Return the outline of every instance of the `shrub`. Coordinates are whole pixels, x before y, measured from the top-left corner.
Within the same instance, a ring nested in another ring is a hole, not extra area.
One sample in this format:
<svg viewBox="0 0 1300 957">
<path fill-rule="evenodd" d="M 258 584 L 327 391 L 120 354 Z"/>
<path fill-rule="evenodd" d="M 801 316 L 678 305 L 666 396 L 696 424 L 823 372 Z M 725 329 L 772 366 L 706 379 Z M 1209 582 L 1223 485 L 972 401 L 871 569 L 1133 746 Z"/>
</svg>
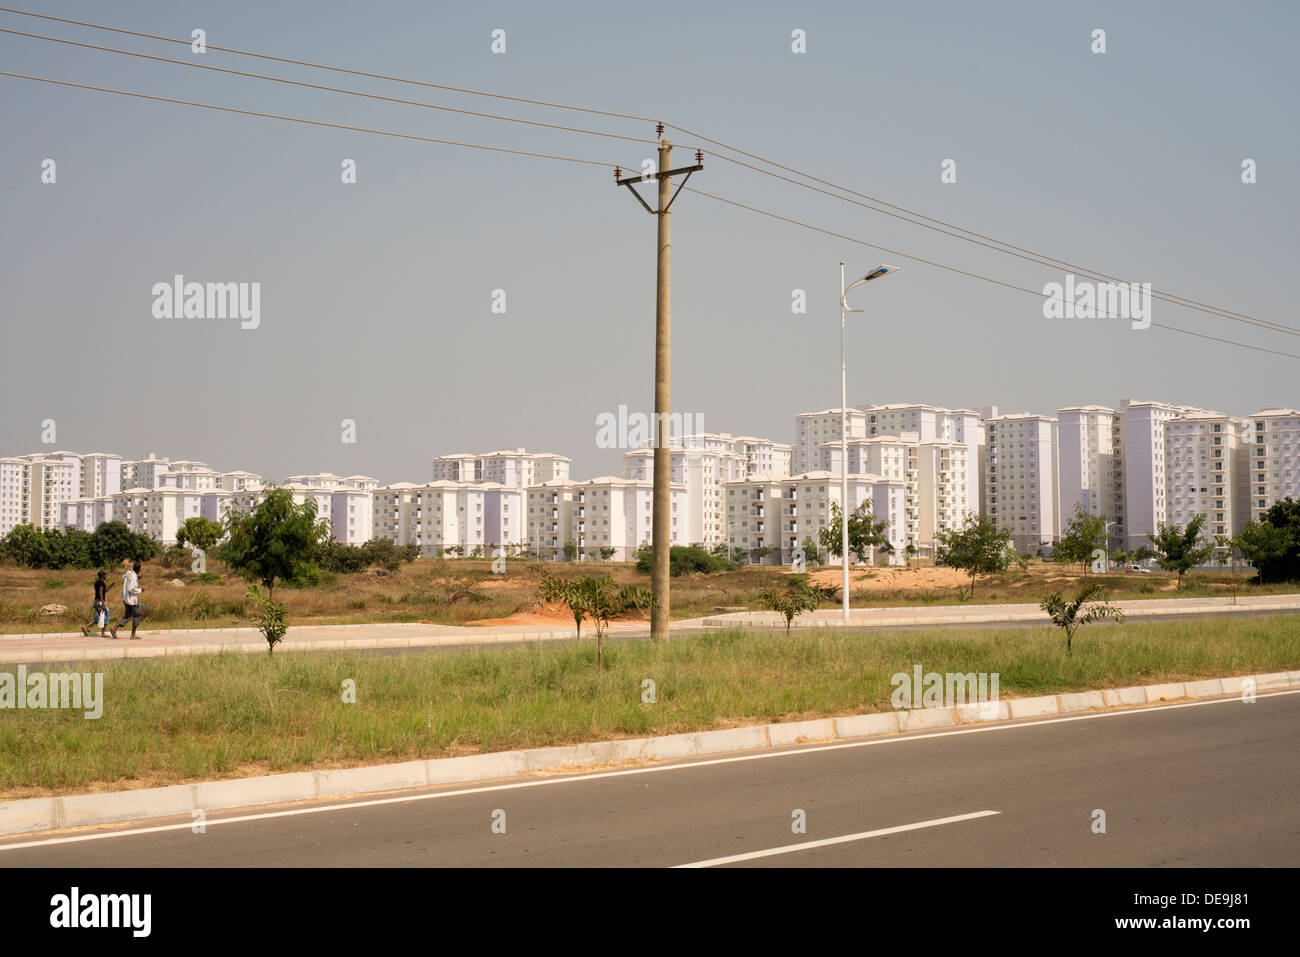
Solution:
<svg viewBox="0 0 1300 957">
<path fill-rule="evenodd" d="M 191 584 L 205 585 L 220 584 L 222 581 L 222 576 L 216 572 L 205 572 L 195 575 L 191 580 Z"/>
</svg>

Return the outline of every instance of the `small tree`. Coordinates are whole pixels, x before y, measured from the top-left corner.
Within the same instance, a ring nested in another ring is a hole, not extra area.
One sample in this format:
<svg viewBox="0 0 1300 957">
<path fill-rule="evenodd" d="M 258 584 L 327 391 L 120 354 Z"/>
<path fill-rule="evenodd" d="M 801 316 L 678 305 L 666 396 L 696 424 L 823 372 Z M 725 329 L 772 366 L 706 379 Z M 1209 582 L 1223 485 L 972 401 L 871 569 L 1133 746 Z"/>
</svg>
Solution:
<svg viewBox="0 0 1300 957">
<path fill-rule="evenodd" d="M 764 590 L 759 596 L 765 607 L 784 616 L 786 620 L 786 634 L 788 635 L 794 617 L 806 611 L 816 610 L 823 595 L 801 582 L 793 588 L 783 590 L 773 589 Z"/>
<path fill-rule="evenodd" d="M 1235 538 L 1224 535 L 1215 535 L 1214 558 L 1216 563 L 1223 567 L 1231 566 L 1230 574 L 1230 586 L 1232 594 L 1232 604 L 1236 604 L 1237 590 L 1236 561 L 1240 554 L 1240 550 Z"/>
<path fill-rule="evenodd" d="M 960 528 L 945 530 L 936 533 L 936 539 L 943 550 L 941 557 L 948 565 L 966 571 L 971 578 L 970 595 L 974 594 L 976 578 L 978 574 L 992 574 L 1002 572 L 1009 566 L 1013 552 L 1011 545 L 1011 530 L 999 527 L 992 518 L 971 513 Z"/>
<path fill-rule="evenodd" d="M 599 550 L 600 560 L 605 561 L 609 561 L 616 553 L 616 548 L 612 546 L 602 546 Z"/>
<path fill-rule="evenodd" d="M 1062 535 L 1055 547 L 1055 554 L 1058 562 L 1065 563 L 1078 562 L 1082 564 L 1083 576 L 1086 579 L 1094 551 L 1106 548 L 1106 517 L 1102 515 L 1093 515 L 1087 512 L 1081 504 L 1076 504 L 1074 515 L 1068 522 Z"/>
<path fill-rule="evenodd" d="M 872 548 L 886 546 L 888 542 L 887 531 L 889 524 L 887 520 L 874 521 L 871 502 L 862 502 L 849 517 L 849 549 L 859 563 L 866 561 Z M 841 510 L 838 502 L 831 501 L 831 519 L 818 533 L 819 544 L 830 554 L 842 558 L 842 541 Z"/>
<path fill-rule="evenodd" d="M 1118 622 L 1123 622 L 1122 610 L 1105 602 L 1105 589 L 1098 583 L 1094 582 L 1083 586 L 1070 600 L 1057 593 L 1053 592 L 1040 602 L 1040 607 L 1048 614 L 1053 624 L 1063 629 L 1067 637 L 1067 656 L 1072 657 L 1072 638 L 1077 629 L 1082 625 L 1104 619 L 1112 619 Z"/>
<path fill-rule="evenodd" d="M 294 503 L 290 489 L 271 486 L 252 510 L 244 514 L 233 510 L 227 514 L 225 529 L 229 538 L 219 553 L 229 566 L 249 580 L 258 581 L 267 588 L 268 600 L 272 600 L 275 581 L 292 580 L 329 535 L 328 522 L 316 520 L 316 501 L 309 497 L 301 505 Z"/>
<path fill-rule="evenodd" d="M 1175 526 L 1160 522 L 1156 534 L 1148 534 L 1148 538 L 1159 553 L 1158 561 L 1162 569 L 1176 572 L 1178 576 L 1178 588 L 1182 587 L 1184 574 L 1189 570 L 1205 563 L 1213 553 L 1213 545 L 1201 540 L 1201 532 L 1207 515 L 1201 513 L 1191 519 L 1181 531 Z"/>
<path fill-rule="evenodd" d="M 563 545 L 563 553 L 567 561 L 575 561 L 578 552 L 578 548 L 575 542 L 571 540 L 567 540 Z"/>
<path fill-rule="evenodd" d="M 256 585 L 250 584 L 246 595 L 254 604 L 256 610 L 254 618 L 268 645 L 268 657 L 272 656 L 275 645 L 281 641 L 287 632 L 287 608 L 283 603 L 275 601 L 268 594 L 264 594 Z"/>
</svg>

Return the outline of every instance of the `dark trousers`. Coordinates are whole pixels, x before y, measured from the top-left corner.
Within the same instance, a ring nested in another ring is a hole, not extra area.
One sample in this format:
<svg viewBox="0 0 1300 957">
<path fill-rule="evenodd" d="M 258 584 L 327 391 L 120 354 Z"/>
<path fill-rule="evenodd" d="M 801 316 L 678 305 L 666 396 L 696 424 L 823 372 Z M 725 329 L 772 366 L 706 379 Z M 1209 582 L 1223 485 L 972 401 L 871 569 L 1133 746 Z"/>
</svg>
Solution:
<svg viewBox="0 0 1300 957">
<path fill-rule="evenodd" d="M 132 625 L 133 629 L 138 628 L 141 621 L 141 613 L 139 601 L 133 605 L 124 605 L 124 611 L 122 619 L 119 621 L 116 627 L 120 629 L 125 626 L 129 621 Z"/>
</svg>

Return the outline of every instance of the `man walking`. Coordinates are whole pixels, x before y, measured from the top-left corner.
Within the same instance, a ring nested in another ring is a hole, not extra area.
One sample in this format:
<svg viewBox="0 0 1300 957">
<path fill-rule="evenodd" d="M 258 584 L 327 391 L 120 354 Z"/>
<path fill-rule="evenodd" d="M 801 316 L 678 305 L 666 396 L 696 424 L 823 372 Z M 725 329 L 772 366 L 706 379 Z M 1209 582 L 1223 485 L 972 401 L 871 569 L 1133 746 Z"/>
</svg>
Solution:
<svg viewBox="0 0 1300 957">
<path fill-rule="evenodd" d="M 90 626 L 83 625 L 81 629 L 83 636 L 89 636 L 88 627 L 94 627 L 98 627 L 100 637 L 105 637 L 109 614 L 109 608 L 107 600 L 107 594 L 106 571 L 100 570 L 94 583 L 94 620 Z"/>
<path fill-rule="evenodd" d="M 131 640 L 137 639 L 136 631 L 141 621 L 141 611 L 138 597 L 143 590 L 138 581 L 138 575 L 141 568 L 141 563 L 136 560 L 123 576 L 122 597 L 124 604 L 124 613 L 122 619 L 110 630 L 112 639 L 117 639 L 117 630 L 125 625 L 129 619 L 131 623 Z"/>
</svg>

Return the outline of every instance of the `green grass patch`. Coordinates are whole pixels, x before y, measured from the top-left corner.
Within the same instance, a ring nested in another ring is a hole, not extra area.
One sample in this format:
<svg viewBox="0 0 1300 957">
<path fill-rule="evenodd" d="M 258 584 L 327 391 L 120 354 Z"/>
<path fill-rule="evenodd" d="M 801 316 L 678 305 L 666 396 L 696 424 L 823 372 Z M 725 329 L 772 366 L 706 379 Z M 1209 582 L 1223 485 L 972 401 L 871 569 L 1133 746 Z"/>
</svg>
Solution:
<svg viewBox="0 0 1300 957">
<path fill-rule="evenodd" d="M 632 641 L 606 643 L 606 672 L 597 676 L 594 641 L 378 656 L 350 653 L 219 654 L 104 663 L 104 714 L 99 720 L 86 720 L 78 710 L 0 711 L 0 798 L 168 784 L 261 773 L 349 766 L 808 718 L 889 709 L 890 677 L 920 664 L 927 672 L 999 672 L 1001 695 L 1008 697 L 1293 669 L 1300 667 L 1300 616 L 1286 615 L 1084 627 L 1076 638 L 1074 657 L 1066 658 L 1063 635 L 1046 629 L 939 630 L 884 633 L 810 629 L 785 634 L 730 631 L 657 643 Z M 643 679 L 656 682 L 656 703 L 641 703 Z M 342 701 L 344 680 L 356 681 L 356 704 Z"/>
</svg>

